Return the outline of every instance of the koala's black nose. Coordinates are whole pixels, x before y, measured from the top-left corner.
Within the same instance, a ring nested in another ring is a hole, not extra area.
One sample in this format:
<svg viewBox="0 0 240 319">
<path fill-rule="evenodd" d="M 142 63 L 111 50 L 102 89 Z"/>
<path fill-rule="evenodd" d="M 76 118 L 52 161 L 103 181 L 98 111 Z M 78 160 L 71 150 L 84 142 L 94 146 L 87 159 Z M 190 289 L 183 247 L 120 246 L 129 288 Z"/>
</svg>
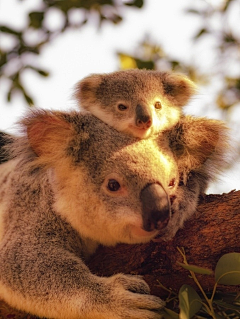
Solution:
<svg viewBox="0 0 240 319">
<path fill-rule="evenodd" d="M 143 219 L 143 226 L 144 230 L 149 231 L 156 229 L 160 229 L 165 227 L 167 223 L 170 216 L 170 212 L 169 197 L 164 189 L 161 185 L 157 183 L 149 184 L 141 191 L 140 197 L 142 205 Z"/>
<path fill-rule="evenodd" d="M 136 126 L 140 128 L 147 129 L 152 125 L 152 118 L 151 113 L 147 106 L 138 104 L 136 108 Z"/>
</svg>

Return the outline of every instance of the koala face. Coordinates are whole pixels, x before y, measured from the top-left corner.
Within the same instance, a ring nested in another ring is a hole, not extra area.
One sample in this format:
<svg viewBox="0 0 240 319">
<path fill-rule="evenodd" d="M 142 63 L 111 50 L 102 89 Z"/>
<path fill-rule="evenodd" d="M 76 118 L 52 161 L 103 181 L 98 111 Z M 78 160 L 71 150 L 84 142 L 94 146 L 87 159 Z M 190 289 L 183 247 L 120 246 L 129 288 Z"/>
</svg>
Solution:
<svg viewBox="0 0 240 319">
<path fill-rule="evenodd" d="M 161 150 L 158 146 L 160 142 L 154 139 L 140 140 L 122 134 L 107 125 L 89 113 L 83 115 L 78 113 L 67 114 L 66 113 L 41 113 L 25 121 L 31 147 L 38 156 L 34 160 L 32 165 L 38 167 L 43 166 L 48 167 L 51 183 L 54 190 L 55 198 L 54 209 L 68 221 L 84 238 L 88 238 L 105 245 L 113 245 L 119 242 L 126 243 L 139 243 L 148 241 L 158 234 L 159 230 L 165 228 L 171 216 L 170 200 L 178 183 L 178 170 L 167 142 L 162 139 Z"/>
<path fill-rule="evenodd" d="M 133 136 L 141 138 L 147 138 L 151 135 L 168 129 L 175 125 L 179 120 L 182 106 L 184 106 L 195 91 L 195 85 L 183 75 L 154 71 L 133 69 L 135 70 L 120 71 L 108 74 L 99 75 L 95 74 L 84 79 L 77 85 L 75 94 L 81 108 L 85 109 L 106 123 L 121 131 Z"/>
</svg>

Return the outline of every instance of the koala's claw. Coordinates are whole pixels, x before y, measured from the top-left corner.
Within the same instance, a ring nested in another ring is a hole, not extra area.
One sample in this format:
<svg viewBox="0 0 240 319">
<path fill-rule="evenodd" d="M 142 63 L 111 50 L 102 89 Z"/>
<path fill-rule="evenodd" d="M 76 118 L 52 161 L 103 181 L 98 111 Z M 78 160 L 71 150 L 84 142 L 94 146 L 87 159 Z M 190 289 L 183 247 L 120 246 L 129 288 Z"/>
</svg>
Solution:
<svg viewBox="0 0 240 319">
<path fill-rule="evenodd" d="M 129 291 L 134 293 L 145 294 L 150 294 L 150 289 L 148 285 L 141 277 L 141 276 L 126 275 L 122 274 L 117 274 L 112 277 L 114 279 L 115 283 L 120 284 L 124 287 L 123 288 Z"/>
<path fill-rule="evenodd" d="M 159 298 L 150 294 L 150 289 L 148 285 L 141 277 L 129 275 L 117 274 L 107 279 L 111 280 L 111 284 L 114 287 L 112 293 L 112 299 L 115 303 L 114 310 L 115 308 L 116 319 L 161 319 L 162 317 L 158 311 L 165 306 L 165 302 Z"/>
</svg>

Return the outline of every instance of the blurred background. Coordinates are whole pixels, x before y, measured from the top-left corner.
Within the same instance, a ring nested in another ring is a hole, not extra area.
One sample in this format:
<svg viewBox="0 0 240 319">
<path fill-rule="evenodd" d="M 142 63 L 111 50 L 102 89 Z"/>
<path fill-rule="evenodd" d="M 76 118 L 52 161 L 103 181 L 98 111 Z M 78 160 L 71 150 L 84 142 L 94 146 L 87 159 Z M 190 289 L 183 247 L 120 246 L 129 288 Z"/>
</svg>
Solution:
<svg viewBox="0 0 240 319">
<path fill-rule="evenodd" d="M 184 113 L 225 120 L 231 129 L 232 141 L 235 151 L 229 162 L 228 168 L 218 181 L 213 183 L 207 193 L 217 193 L 228 192 L 234 189 L 240 189 L 240 0 L 157 0 L 4 0 L 0 0 L 0 7 L 0 131 L 15 133 L 14 123 L 31 107 L 66 110 L 76 109 L 76 103 L 72 97 L 74 84 L 91 73 L 103 73 L 130 68 L 142 68 L 164 70 L 171 70 L 187 74 L 199 87 L 198 93 L 185 108 Z"/>
</svg>

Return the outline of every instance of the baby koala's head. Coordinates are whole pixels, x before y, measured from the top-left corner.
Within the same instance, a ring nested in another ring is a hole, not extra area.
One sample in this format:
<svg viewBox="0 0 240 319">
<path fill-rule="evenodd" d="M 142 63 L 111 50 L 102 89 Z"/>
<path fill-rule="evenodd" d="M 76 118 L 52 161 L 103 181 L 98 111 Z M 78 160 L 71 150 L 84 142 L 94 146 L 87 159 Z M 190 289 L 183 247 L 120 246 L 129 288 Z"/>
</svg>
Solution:
<svg viewBox="0 0 240 319">
<path fill-rule="evenodd" d="M 85 78 L 76 85 L 75 97 L 77 98 L 80 108 L 91 112 L 92 114 L 117 130 L 136 137 L 143 138 L 147 138 L 151 135 L 171 128 L 177 123 L 182 113 L 182 108 L 189 100 L 195 92 L 196 88 L 195 84 L 184 75 L 166 72 L 147 70 L 132 69 L 132 70 L 119 71 L 107 74 L 94 74 Z"/>
</svg>

